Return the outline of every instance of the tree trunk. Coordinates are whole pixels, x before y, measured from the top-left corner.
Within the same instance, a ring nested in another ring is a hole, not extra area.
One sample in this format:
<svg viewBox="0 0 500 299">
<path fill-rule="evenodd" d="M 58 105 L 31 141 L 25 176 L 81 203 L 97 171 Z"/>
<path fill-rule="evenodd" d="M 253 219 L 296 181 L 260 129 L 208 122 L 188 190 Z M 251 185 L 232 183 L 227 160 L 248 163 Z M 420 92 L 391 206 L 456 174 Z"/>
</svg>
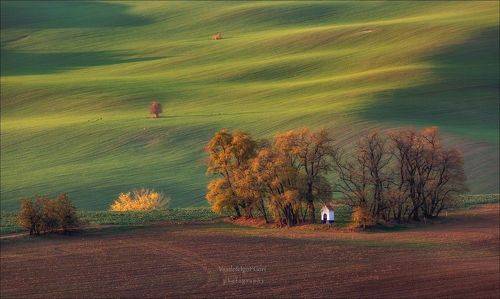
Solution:
<svg viewBox="0 0 500 299">
<path fill-rule="evenodd" d="M 260 202 L 261 208 L 262 213 L 266 223 L 269 223 L 269 220 L 267 216 L 266 209 L 264 202 L 265 201 L 261 198 Z"/>
<path fill-rule="evenodd" d="M 413 220 L 416 221 L 420 221 L 419 212 L 419 208 L 416 208 L 413 213 Z"/>
<path fill-rule="evenodd" d="M 241 213 L 238 205 L 236 204 L 235 203 L 234 207 L 237 218 L 241 217 Z"/>
<path fill-rule="evenodd" d="M 313 201 L 309 201 L 308 204 L 309 218 L 311 223 L 315 223 L 315 207 Z"/>
<path fill-rule="evenodd" d="M 312 184 L 308 184 L 308 188 L 306 196 L 308 207 L 309 218 L 311 223 L 315 223 L 315 214 L 314 199 L 312 193 Z"/>
<path fill-rule="evenodd" d="M 284 213 L 286 220 L 287 226 L 289 226 L 290 227 L 295 225 L 296 224 L 297 224 L 296 218 L 292 210 L 292 208 L 290 204 L 289 204 L 285 207 L 284 212 Z"/>
</svg>

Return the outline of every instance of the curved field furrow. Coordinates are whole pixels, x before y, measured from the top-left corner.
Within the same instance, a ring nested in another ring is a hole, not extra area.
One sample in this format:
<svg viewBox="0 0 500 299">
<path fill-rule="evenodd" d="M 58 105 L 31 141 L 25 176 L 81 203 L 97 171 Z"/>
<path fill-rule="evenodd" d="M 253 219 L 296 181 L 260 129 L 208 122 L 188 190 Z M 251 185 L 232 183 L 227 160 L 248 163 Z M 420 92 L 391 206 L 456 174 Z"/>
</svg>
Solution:
<svg viewBox="0 0 500 299">
<path fill-rule="evenodd" d="M 121 232 L 94 231 L 72 236 L 50 236 L 35 240 L 25 239 L 2 240 L 1 271 L 1 297 L 74 297 L 82 295 L 92 297 L 252 297 L 259 296 L 288 297 L 292 296 L 329 297 L 333 294 L 340 297 L 363 297 L 376 298 L 399 297 L 444 297 L 453 296 L 496 297 L 500 291 L 498 280 L 499 266 L 499 205 L 493 204 L 469 210 L 452 213 L 440 223 L 399 232 L 343 233 L 332 231 L 310 231 L 298 229 L 260 229 L 240 227 L 229 227 L 223 223 L 196 225 L 162 225 Z"/>
</svg>

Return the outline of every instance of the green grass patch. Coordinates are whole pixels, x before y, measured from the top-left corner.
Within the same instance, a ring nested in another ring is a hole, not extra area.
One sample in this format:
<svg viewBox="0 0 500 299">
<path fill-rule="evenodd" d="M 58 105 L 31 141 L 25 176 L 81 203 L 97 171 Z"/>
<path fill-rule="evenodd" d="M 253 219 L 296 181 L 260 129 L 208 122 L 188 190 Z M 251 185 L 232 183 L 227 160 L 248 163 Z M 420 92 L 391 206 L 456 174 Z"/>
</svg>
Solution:
<svg viewBox="0 0 500 299">
<path fill-rule="evenodd" d="M 455 208 L 468 208 L 476 205 L 494 203 L 500 203 L 500 194 L 478 194 L 474 195 L 463 195 L 458 197 L 456 203 Z"/>
<path fill-rule="evenodd" d="M 214 213 L 208 208 L 200 207 L 202 208 L 169 209 L 165 210 L 158 210 L 146 212 L 123 212 L 101 211 L 79 211 L 78 213 L 82 222 L 89 225 L 111 225 L 128 226 L 148 224 L 164 221 L 178 223 L 211 221 L 220 217 L 220 215 Z M 17 224 L 16 213 L 10 212 L 2 212 L 1 217 L 0 233 L 4 234 L 24 231 Z"/>
<path fill-rule="evenodd" d="M 341 227 L 345 227 L 349 225 L 351 221 L 352 208 L 350 206 L 343 204 L 337 204 L 335 207 L 335 226 Z M 317 205 L 316 208 L 316 219 L 321 222 L 321 211 L 322 205 Z"/>
<path fill-rule="evenodd" d="M 462 195 L 457 197 L 454 205 L 451 209 L 464 209 L 479 205 L 485 204 L 496 203 L 500 203 L 500 194 L 469 194 L 467 195 Z M 352 209 L 350 206 L 343 204 L 337 204 L 335 210 L 335 225 L 341 227 L 347 227 L 351 223 Z M 378 226 L 374 229 L 377 231 L 384 231 L 389 232 L 402 231 L 408 229 L 408 226 L 401 224 L 392 224 L 389 226 Z M 316 208 L 317 215 L 317 219 L 321 219 L 320 211 L 321 207 L 319 204 Z"/>
<path fill-rule="evenodd" d="M 19 232 L 23 231 L 23 229 L 17 225 L 17 214 L 12 212 L 2 212 L 0 215 L 0 234 L 5 234 Z"/>
<path fill-rule="evenodd" d="M 123 212 L 101 211 L 96 211 L 92 212 L 88 211 L 80 212 L 81 219 L 91 224 L 99 224 L 104 225 L 108 224 L 113 225 L 130 225 L 145 224 L 163 221 L 178 222 L 211 221 L 221 216 L 214 213 L 208 208 L 187 208 L 185 209 L 177 209 L 159 210 L 147 212 Z"/>
</svg>

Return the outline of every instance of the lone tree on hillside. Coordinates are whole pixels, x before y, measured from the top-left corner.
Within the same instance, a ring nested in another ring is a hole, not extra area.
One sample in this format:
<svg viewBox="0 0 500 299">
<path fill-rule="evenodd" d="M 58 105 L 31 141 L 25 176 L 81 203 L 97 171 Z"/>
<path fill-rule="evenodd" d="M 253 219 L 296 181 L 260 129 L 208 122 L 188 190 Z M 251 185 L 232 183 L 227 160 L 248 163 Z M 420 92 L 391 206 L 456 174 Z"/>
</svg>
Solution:
<svg viewBox="0 0 500 299">
<path fill-rule="evenodd" d="M 159 102 L 155 100 L 156 101 L 151 102 L 150 107 L 150 114 L 151 114 L 153 118 L 159 118 L 160 114 L 164 111 L 162 111 L 162 107 L 160 103 Z"/>
</svg>

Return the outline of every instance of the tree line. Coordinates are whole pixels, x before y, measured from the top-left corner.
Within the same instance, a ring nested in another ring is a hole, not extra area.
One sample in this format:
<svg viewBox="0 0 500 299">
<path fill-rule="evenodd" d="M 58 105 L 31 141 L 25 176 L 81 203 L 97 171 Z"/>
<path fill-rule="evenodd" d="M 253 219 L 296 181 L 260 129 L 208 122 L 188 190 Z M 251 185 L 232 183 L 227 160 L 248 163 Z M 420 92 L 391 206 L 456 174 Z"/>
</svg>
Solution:
<svg viewBox="0 0 500 299">
<path fill-rule="evenodd" d="M 206 197 L 215 212 L 231 212 L 237 216 L 254 217 L 261 214 L 267 222 L 274 221 L 283 225 L 291 226 L 307 222 L 315 223 L 315 203 L 330 201 L 333 192 L 341 193 L 346 203 L 354 209 L 356 219 L 361 219 L 363 226 L 383 221 L 405 222 L 438 216 L 442 210 L 450 206 L 457 195 L 466 191 L 462 154 L 457 149 L 444 146 L 436 126 L 418 131 L 414 129 L 400 129 L 383 132 L 376 130 L 363 135 L 353 147 L 348 149 L 338 144 L 333 136 L 325 129 L 314 131 L 304 128 L 276 134 L 271 140 L 256 140 L 248 133 L 223 129 L 216 133 L 204 148 L 208 154 L 207 173 L 215 177 L 209 182 Z"/>
</svg>

